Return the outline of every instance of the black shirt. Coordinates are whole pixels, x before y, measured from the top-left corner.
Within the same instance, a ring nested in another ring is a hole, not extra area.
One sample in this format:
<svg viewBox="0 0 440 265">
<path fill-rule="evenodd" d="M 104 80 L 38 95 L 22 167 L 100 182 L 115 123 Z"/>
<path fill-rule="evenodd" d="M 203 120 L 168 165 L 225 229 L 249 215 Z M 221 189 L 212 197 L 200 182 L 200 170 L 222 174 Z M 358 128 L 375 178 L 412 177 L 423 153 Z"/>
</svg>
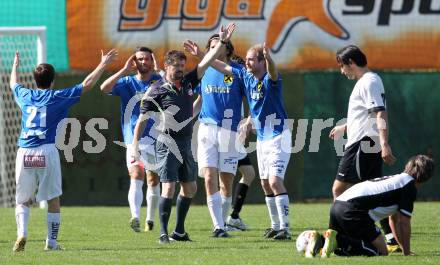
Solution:
<svg viewBox="0 0 440 265">
<path fill-rule="evenodd" d="M 162 119 L 165 118 L 165 123 L 160 129 L 164 131 L 174 138 L 186 138 L 192 136 L 193 128 L 192 115 L 193 117 L 193 89 L 196 88 L 200 81 L 197 75 L 197 68 L 183 76 L 181 83 L 181 87 L 179 91 L 172 83 L 165 81 L 159 86 L 152 86 L 145 94 L 141 102 L 140 112 L 144 114 L 149 111 L 161 112 Z"/>
</svg>

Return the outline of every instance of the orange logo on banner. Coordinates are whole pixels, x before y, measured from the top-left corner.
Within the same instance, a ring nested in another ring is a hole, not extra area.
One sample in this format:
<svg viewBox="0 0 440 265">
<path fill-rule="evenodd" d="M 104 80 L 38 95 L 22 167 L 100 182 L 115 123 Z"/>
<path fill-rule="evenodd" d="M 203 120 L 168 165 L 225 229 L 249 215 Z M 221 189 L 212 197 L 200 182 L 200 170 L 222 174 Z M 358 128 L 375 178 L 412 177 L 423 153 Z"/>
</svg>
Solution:
<svg viewBox="0 0 440 265">
<path fill-rule="evenodd" d="M 152 0 L 148 1 L 136 0 L 122 0 L 119 27 L 119 31 L 140 31 L 144 30 L 148 31 L 155 30 L 162 23 L 164 19 L 181 19 L 180 24 L 180 30 L 211 30 L 216 28 L 219 24 L 222 16 L 229 19 L 263 19 L 262 13 L 264 4 L 264 0 L 212 0 L 208 1 L 198 0 Z"/>
<path fill-rule="evenodd" d="M 341 39 L 348 38 L 348 32 L 342 28 L 332 15 L 328 7 L 330 0 L 325 1 L 327 6 L 323 6 L 324 0 L 310 0 L 306 1 L 300 0 L 281 0 L 276 6 L 270 18 L 266 38 L 266 43 L 274 52 L 278 52 L 282 46 L 289 32 L 299 23 L 305 21 L 310 21 L 325 31 Z M 282 32 L 287 27 L 289 27 L 284 35 L 280 36 Z"/>
</svg>

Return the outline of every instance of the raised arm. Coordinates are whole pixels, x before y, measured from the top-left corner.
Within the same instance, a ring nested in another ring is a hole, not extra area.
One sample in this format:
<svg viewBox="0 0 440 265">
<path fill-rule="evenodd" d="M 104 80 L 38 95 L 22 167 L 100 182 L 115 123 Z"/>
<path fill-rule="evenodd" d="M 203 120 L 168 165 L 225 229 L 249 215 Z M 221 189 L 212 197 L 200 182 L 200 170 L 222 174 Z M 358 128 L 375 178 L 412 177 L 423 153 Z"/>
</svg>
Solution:
<svg viewBox="0 0 440 265">
<path fill-rule="evenodd" d="M 124 67 L 104 81 L 101 85 L 100 88 L 104 93 L 110 93 L 118 80 L 122 77 L 127 75 L 129 74 L 136 69 L 135 58 L 135 54 L 134 54 L 129 57 L 125 63 Z"/>
<path fill-rule="evenodd" d="M 82 83 L 83 85 L 83 89 L 82 93 L 88 92 L 96 83 L 101 76 L 105 69 L 114 59 L 117 55 L 117 50 L 113 49 L 108 52 L 108 53 L 104 55 L 103 51 L 101 49 L 101 60 L 97 67 L 86 77 Z"/>
<path fill-rule="evenodd" d="M 12 67 L 10 78 L 10 88 L 13 89 L 13 88 L 18 82 L 18 70 L 20 62 L 20 58 L 19 53 L 20 52 L 16 51 L 13 64 Z"/>
<path fill-rule="evenodd" d="M 204 58 L 205 54 L 204 54 L 196 43 L 190 40 L 186 40 L 183 44 L 184 48 L 184 50 L 201 60 Z M 232 67 L 231 67 L 227 64 L 219 60 L 215 59 L 209 64 L 217 70 L 224 74 L 228 74 L 228 75 L 232 74 Z"/>
<path fill-rule="evenodd" d="M 209 51 L 203 58 L 201 62 L 199 62 L 197 69 L 199 78 L 201 78 L 206 70 L 215 59 L 217 58 L 221 51 L 223 45 L 230 41 L 230 39 L 235 29 L 235 23 L 229 23 L 226 27 L 222 26 L 221 25 L 221 29 L 219 33 L 219 40 L 214 48 L 209 50 Z"/>
<path fill-rule="evenodd" d="M 276 81 L 278 80 L 278 73 L 274 62 L 266 45 L 266 43 L 264 43 L 263 46 L 263 54 L 266 61 L 266 69 L 268 73 L 271 80 Z"/>
</svg>

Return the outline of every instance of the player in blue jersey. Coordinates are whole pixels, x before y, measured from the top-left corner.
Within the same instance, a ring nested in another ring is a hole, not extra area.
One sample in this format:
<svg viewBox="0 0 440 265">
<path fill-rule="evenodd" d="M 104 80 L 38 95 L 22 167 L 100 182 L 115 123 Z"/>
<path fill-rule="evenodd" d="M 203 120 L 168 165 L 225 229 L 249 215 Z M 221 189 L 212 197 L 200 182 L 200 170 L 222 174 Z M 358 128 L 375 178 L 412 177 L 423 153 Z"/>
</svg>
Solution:
<svg viewBox="0 0 440 265">
<path fill-rule="evenodd" d="M 59 197 L 62 193 L 61 184 L 61 171 L 59 155 L 55 143 L 57 127 L 60 121 L 66 118 L 69 108 L 80 100 L 81 95 L 93 87 L 105 69 L 118 54 L 114 49 L 104 55 L 101 51 L 101 62 L 93 72 L 87 76 L 83 82 L 71 88 L 57 90 L 51 89 L 54 79 L 55 71 L 52 65 L 44 63 L 37 65 L 33 72 L 37 89 L 26 88 L 18 83 L 18 70 L 20 61 L 19 52 L 16 53 L 11 73 L 10 85 L 17 103 L 22 113 L 21 130 L 18 140 L 18 147 L 16 162 L 16 203 L 15 216 L 17 224 L 17 240 L 13 248 L 13 252 L 24 251 L 28 234 L 29 204 L 35 199 L 39 202 L 44 200 L 48 202 L 47 223 L 48 232 L 46 240 L 45 250 L 61 250 L 57 242 L 58 232 L 60 228 L 60 202 Z"/>
<path fill-rule="evenodd" d="M 236 173 L 238 161 L 240 155 L 237 149 L 237 128 L 242 116 L 243 83 L 237 76 L 224 74 L 209 66 L 202 79 L 198 91 L 199 95 L 194 104 L 195 116 L 200 112 L 199 118 L 200 124 L 198 132 L 198 148 L 197 152 L 199 171 L 199 175 L 204 178 L 208 205 L 214 228 L 213 237 L 228 237 L 225 225 L 226 219 L 237 228 L 245 230 L 246 226 L 238 215 L 247 192 L 247 187 L 253 181 L 246 178 L 252 175 L 245 175 L 245 181 L 239 184 L 238 196 L 241 198 L 235 208 L 234 219 L 228 218 L 229 211 L 232 203 L 232 191 L 233 177 Z M 230 60 L 234 52 L 233 44 L 228 41 L 217 59 L 228 63 L 233 67 L 239 69 L 245 68 L 241 65 Z M 187 51 L 200 58 L 204 56 L 195 42 L 188 41 L 184 45 Z M 215 47 L 219 41 L 219 34 L 215 34 L 210 37 L 206 46 L 207 51 Z"/>
<path fill-rule="evenodd" d="M 251 118 L 243 125 L 244 131 L 248 131 L 253 121 L 257 134 L 257 152 L 258 164 L 261 182 L 262 187 L 266 196 L 266 202 L 271 220 L 271 227 L 266 230 L 265 237 L 280 240 L 290 240 L 291 236 L 289 226 L 289 198 L 283 182 L 286 169 L 290 158 L 291 140 L 291 132 L 284 120 L 287 118 L 282 97 L 282 80 L 266 47 L 262 45 L 256 45 L 247 50 L 246 61 L 246 70 L 243 69 L 239 70 L 218 60 L 212 63 L 213 67 L 225 74 L 232 74 L 238 76 L 243 80 L 245 88 L 245 94 L 250 108 Z"/>
<path fill-rule="evenodd" d="M 144 179 L 147 178 L 147 191 L 146 195 L 147 207 L 147 212 L 145 224 L 145 231 L 149 231 L 153 229 L 155 214 L 157 210 L 160 194 L 159 178 L 154 170 L 155 160 L 155 154 L 153 146 L 154 142 L 153 138 L 149 134 L 153 120 L 148 121 L 147 129 L 143 133 L 140 147 L 141 151 L 141 161 L 134 160 L 130 157 L 132 146 L 134 128 L 138 119 L 140 110 L 140 101 L 144 93 L 148 90 L 149 86 L 162 78 L 154 71 L 157 67 L 154 59 L 152 50 L 147 47 L 138 47 L 135 52 L 126 62 L 123 68 L 103 82 L 100 89 L 104 92 L 114 96 L 119 96 L 121 100 L 121 125 L 125 144 L 127 148 L 126 153 L 126 163 L 130 179 L 130 186 L 128 194 L 128 200 L 131 213 L 130 226 L 136 232 L 140 232 L 140 210 L 143 200 L 143 189 Z M 133 70 L 137 71 L 136 75 L 129 75 Z"/>
</svg>

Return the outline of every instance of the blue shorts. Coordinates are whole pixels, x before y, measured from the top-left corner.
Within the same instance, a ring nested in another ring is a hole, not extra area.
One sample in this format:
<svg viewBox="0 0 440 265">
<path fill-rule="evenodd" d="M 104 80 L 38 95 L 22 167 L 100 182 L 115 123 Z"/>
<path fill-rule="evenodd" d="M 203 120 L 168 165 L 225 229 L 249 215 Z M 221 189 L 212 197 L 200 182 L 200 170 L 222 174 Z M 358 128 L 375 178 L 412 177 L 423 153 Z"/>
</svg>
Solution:
<svg viewBox="0 0 440 265">
<path fill-rule="evenodd" d="M 156 141 L 156 155 L 158 166 L 159 164 L 158 173 L 160 178 L 160 182 L 168 183 L 171 182 L 189 182 L 196 181 L 197 175 L 197 165 L 195 161 L 192 153 L 191 144 L 191 139 L 170 139 L 168 145 L 161 141 Z M 178 150 L 180 153 L 181 161 L 176 157 L 180 155 L 178 154 L 173 154 Z"/>
</svg>

